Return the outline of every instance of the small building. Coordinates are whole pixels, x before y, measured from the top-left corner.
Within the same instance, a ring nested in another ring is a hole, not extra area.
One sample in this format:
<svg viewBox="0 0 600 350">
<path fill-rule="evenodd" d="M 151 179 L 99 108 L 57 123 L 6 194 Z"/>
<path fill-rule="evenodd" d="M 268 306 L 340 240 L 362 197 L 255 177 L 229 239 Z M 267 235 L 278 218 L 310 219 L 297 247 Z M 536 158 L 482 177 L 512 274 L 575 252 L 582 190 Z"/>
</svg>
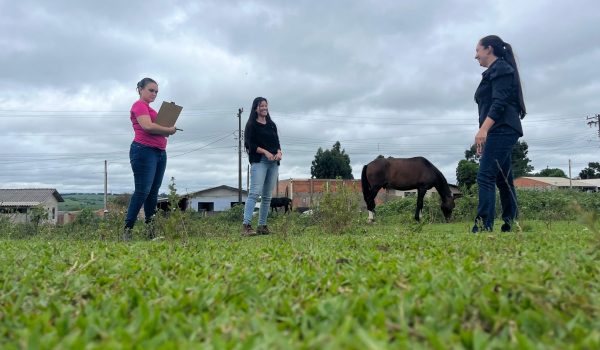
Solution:
<svg viewBox="0 0 600 350">
<path fill-rule="evenodd" d="M 581 181 L 587 184 L 589 184 L 597 187 L 596 192 L 600 192 L 600 178 L 596 178 L 598 179 L 586 179 L 578 180 L 576 181 Z"/>
<path fill-rule="evenodd" d="M 167 212 L 170 211 L 171 204 L 169 198 L 167 197 L 162 197 L 158 199 L 157 204 L 157 209 L 160 210 Z M 184 211 L 188 209 L 189 203 L 189 199 L 188 195 L 183 195 L 185 196 L 180 196 L 178 202 L 177 207 L 178 205 L 179 210 Z M 143 214 L 143 207 L 140 211 L 141 214 Z"/>
<path fill-rule="evenodd" d="M 189 209 L 200 212 L 220 212 L 228 210 L 235 205 L 238 204 L 239 193 L 237 188 L 225 185 L 214 187 L 187 194 L 186 196 Z M 242 204 L 244 204 L 248 196 L 248 192 L 242 189 Z"/>
<path fill-rule="evenodd" d="M 599 184 L 596 183 L 592 180 L 578 180 L 559 177 L 518 177 L 514 182 L 515 187 L 523 189 L 549 190 L 564 189 L 575 189 L 583 191 L 597 192 Z"/>
<path fill-rule="evenodd" d="M 0 215 L 7 216 L 14 223 L 26 223 L 31 221 L 34 208 L 43 208 L 47 215 L 44 216 L 44 222 L 54 224 L 56 224 L 58 219 L 58 202 L 65 202 L 56 189 L 0 189 Z"/>
</svg>

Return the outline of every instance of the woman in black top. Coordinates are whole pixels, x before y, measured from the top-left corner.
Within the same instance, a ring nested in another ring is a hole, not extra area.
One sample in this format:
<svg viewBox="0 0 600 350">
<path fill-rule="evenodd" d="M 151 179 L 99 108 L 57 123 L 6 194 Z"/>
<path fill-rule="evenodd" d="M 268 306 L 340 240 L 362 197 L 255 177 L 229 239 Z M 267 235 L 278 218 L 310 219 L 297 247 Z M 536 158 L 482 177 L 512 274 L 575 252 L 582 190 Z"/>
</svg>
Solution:
<svg viewBox="0 0 600 350">
<path fill-rule="evenodd" d="M 276 125 L 272 120 L 268 111 L 268 101 L 262 97 L 256 97 L 253 102 L 249 118 L 246 125 L 244 135 L 244 144 L 251 164 L 250 175 L 250 185 L 248 198 L 245 204 L 242 235 L 251 236 L 258 234 L 270 234 L 266 223 L 273 189 L 277 182 L 279 162 L 282 158 L 282 154 Z M 252 212 L 260 194 L 261 198 L 257 231 L 253 230 L 251 226 Z"/>
<path fill-rule="evenodd" d="M 504 42 L 499 36 L 492 35 L 482 38 L 477 45 L 475 58 L 479 61 L 480 65 L 488 69 L 482 73 L 482 79 L 475 93 L 475 100 L 478 105 L 479 119 L 479 129 L 475 137 L 477 152 L 481 157 L 477 180 L 479 191 L 479 200 L 476 220 L 472 230 L 473 234 L 483 230 L 492 231 L 495 215 L 495 205 L 496 185 L 499 190 L 502 209 L 503 224 L 501 230 L 506 232 L 511 230 L 511 223 L 516 219 L 518 212 L 516 194 L 513 183 L 513 175 L 511 159 L 512 150 L 519 137 L 523 136 L 521 121 L 525 116 L 526 112 L 518 69 L 511 45 Z"/>
</svg>

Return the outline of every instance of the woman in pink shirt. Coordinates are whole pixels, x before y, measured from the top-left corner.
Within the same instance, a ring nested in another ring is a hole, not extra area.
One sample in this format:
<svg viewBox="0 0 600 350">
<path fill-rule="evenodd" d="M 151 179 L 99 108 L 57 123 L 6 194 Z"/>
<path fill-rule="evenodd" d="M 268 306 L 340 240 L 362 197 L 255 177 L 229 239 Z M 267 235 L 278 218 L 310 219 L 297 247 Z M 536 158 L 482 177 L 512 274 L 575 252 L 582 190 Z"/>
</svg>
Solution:
<svg viewBox="0 0 600 350">
<path fill-rule="evenodd" d="M 171 127 L 165 127 L 155 123 L 158 114 L 149 104 L 154 101 L 158 93 L 158 84 L 152 78 L 143 78 L 137 85 L 137 90 L 140 97 L 131 107 L 130 116 L 135 136 L 130 148 L 130 162 L 134 174 L 135 190 L 131 198 L 127 212 L 123 239 L 128 240 L 132 239 L 131 230 L 135 223 L 141 207 L 144 206 L 145 220 L 146 224 L 150 224 L 156 211 L 158 193 L 165 171 L 167 158 L 166 151 L 167 137 L 174 134 L 176 130 L 175 126 Z M 152 229 L 148 235 L 149 240 L 153 237 Z"/>
</svg>

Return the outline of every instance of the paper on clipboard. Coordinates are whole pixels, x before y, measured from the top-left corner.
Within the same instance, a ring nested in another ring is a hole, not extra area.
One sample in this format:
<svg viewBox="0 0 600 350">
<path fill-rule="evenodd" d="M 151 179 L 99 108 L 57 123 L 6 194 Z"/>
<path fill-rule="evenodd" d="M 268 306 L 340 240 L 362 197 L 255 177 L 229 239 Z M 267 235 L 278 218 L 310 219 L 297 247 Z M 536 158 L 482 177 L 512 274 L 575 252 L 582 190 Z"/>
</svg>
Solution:
<svg viewBox="0 0 600 350">
<path fill-rule="evenodd" d="M 169 127 L 174 126 L 181 112 L 183 107 L 177 105 L 173 102 L 169 102 L 163 101 L 163 102 L 157 114 L 156 123 L 162 126 Z"/>
</svg>

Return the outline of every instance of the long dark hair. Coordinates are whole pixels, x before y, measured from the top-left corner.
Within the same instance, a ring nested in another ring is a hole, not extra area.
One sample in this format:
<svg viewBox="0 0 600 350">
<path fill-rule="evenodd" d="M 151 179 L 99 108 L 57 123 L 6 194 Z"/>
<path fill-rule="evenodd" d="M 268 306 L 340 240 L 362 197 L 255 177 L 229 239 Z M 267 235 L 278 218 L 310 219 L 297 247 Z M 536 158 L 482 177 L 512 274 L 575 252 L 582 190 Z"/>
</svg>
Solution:
<svg viewBox="0 0 600 350">
<path fill-rule="evenodd" d="M 267 99 L 263 97 L 256 97 L 253 101 L 251 109 L 250 114 L 245 127 L 244 138 L 244 145 L 248 153 L 250 147 L 248 141 L 253 136 L 251 132 L 252 128 L 251 127 L 252 123 L 254 123 L 258 117 L 258 113 L 255 111 L 258 107 L 263 101 L 268 103 Z M 268 124 L 276 124 L 272 120 L 269 113 L 267 113 L 266 120 Z"/>
<path fill-rule="evenodd" d="M 158 85 L 158 84 L 155 80 L 151 79 L 153 78 L 145 77 L 137 83 L 137 87 L 138 95 L 141 91 L 141 90 L 145 88 L 148 84 L 153 83 Z"/>
<path fill-rule="evenodd" d="M 510 64 L 515 71 L 515 77 L 517 85 L 517 91 L 519 102 L 520 111 L 519 114 L 522 120 L 526 114 L 526 107 L 525 107 L 520 77 L 517 64 L 514 53 L 512 47 L 509 43 L 504 42 L 499 36 L 495 35 L 489 35 L 480 39 L 480 44 L 485 48 L 492 47 L 493 52 L 496 57 L 503 59 Z"/>
</svg>

